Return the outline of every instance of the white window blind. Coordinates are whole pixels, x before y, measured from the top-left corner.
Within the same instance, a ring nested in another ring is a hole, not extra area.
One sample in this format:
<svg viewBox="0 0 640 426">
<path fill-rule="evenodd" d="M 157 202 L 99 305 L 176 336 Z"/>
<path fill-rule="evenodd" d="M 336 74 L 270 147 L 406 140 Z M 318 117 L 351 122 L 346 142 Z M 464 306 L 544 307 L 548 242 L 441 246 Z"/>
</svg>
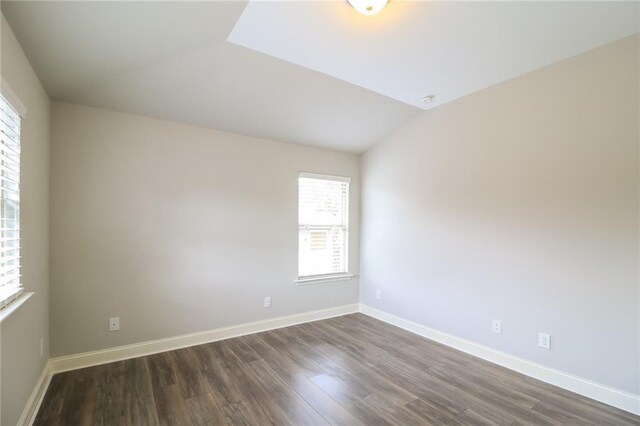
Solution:
<svg viewBox="0 0 640 426">
<path fill-rule="evenodd" d="M 350 178 L 327 176 L 301 172 L 299 178 L 299 241 L 298 274 L 300 278 L 328 276 L 348 273 L 348 230 L 349 192 Z"/>
<path fill-rule="evenodd" d="M 0 231 L 0 309 L 17 298 L 22 291 L 20 268 L 20 211 L 19 207 L 20 199 L 20 117 L 18 113 L 9 103 L 4 96 L 0 95 Z"/>
</svg>

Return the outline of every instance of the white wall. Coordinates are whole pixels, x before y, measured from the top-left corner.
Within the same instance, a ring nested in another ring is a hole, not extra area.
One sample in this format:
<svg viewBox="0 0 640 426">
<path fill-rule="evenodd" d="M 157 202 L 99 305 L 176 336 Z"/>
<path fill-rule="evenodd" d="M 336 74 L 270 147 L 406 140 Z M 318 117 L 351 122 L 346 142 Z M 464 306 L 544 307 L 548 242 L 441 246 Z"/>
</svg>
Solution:
<svg viewBox="0 0 640 426">
<path fill-rule="evenodd" d="M 269 141 L 132 115 L 55 102 L 52 106 L 52 228 L 51 259 L 52 357 L 76 353 L 358 302 L 358 279 L 296 287 L 293 281 L 297 274 L 297 177 L 299 170 L 352 177 L 350 221 L 350 270 L 358 274 L 359 256 L 359 156 Z M 121 331 L 108 332 L 108 317 L 121 316 Z M 273 297 L 273 308 L 263 309 L 263 296 Z"/>
<path fill-rule="evenodd" d="M 48 277 L 49 217 L 49 100 L 3 15 L 0 25 L 0 74 L 28 110 L 21 129 L 21 217 L 22 239 L 22 281 L 27 291 L 36 292 L 30 299 L 0 325 L 0 344 L 1 424 L 6 425 L 16 424 L 49 356 L 49 300 Z M 40 339 L 44 338 L 44 354 L 40 355 Z"/>
<path fill-rule="evenodd" d="M 640 378 L 639 211 L 639 43 L 636 35 L 427 111 L 363 156 L 361 302 L 397 316 L 610 386 L 638 394 Z M 552 348 L 549 352 L 536 346 L 539 331 L 552 334 Z M 491 334 L 491 320 L 503 320 L 503 335 Z M 375 300 L 375 289 L 382 289 L 382 300 Z"/>
</svg>

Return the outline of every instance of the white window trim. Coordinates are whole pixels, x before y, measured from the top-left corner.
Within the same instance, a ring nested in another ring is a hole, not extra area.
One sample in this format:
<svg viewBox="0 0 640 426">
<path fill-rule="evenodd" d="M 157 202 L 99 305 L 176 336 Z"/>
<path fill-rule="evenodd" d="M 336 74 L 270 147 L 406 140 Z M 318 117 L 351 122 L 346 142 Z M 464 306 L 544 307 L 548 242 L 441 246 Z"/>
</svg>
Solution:
<svg viewBox="0 0 640 426">
<path fill-rule="evenodd" d="M 3 77 L 0 77 L 0 92 L 7 100 L 11 105 L 18 113 L 21 119 L 25 119 L 27 115 L 27 109 L 25 105 L 24 105 L 19 98 L 11 88 L 7 82 Z"/>
<path fill-rule="evenodd" d="M 300 171 L 298 177 L 316 179 L 331 180 L 350 183 L 351 182 L 351 178 L 349 177 L 329 175 L 305 172 Z"/>
<path fill-rule="evenodd" d="M 34 292 L 23 292 L 18 298 L 10 303 L 0 310 L 0 323 L 6 320 L 9 316 L 15 312 L 28 300 L 34 295 Z"/>
<path fill-rule="evenodd" d="M 17 310 L 29 299 L 33 296 L 34 292 L 24 292 L 24 283 L 20 282 L 18 290 L 14 292 L 0 308 L 0 323 L 2 322 Z M 25 119 L 27 115 L 27 109 L 24 104 L 12 89 L 4 77 L 0 76 L 0 94 L 8 101 L 10 105 L 18 114 L 21 120 Z M 23 142 L 20 139 L 20 144 Z"/>
<path fill-rule="evenodd" d="M 349 265 L 347 262 L 347 271 L 343 273 L 329 274 L 302 276 L 298 275 L 294 282 L 296 286 L 322 283 L 327 282 L 340 281 L 349 280 L 357 276 L 349 271 Z M 300 171 L 298 173 L 298 178 L 307 178 L 329 180 L 344 182 L 351 184 L 351 178 L 349 177 L 308 172 Z M 348 198 L 347 202 L 349 206 L 347 215 L 351 215 L 350 200 Z M 351 198 L 351 193 L 349 190 L 349 198 Z M 347 251 L 349 244 L 347 241 Z M 348 222 L 351 222 L 348 217 Z"/>
<path fill-rule="evenodd" d="M 341 273 L 337 274 L 317 275 L 313 276 L 299 277 L 293 281 L 297 286 L 303 285 L 316 284 L 318 283 L 340 281 L 349 280 L 355 278 L 357 275 L 350 273 Z"/>
</svg>

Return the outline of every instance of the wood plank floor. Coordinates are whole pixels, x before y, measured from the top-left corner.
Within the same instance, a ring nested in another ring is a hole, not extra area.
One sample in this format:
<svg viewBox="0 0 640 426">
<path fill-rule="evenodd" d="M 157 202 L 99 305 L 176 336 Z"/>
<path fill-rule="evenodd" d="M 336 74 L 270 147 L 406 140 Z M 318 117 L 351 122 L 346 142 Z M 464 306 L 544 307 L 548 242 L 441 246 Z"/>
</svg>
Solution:
<svg viewBox="0 0 640 426">
<path fill-rule="evenodd" d="M 35 425 L 288 425 L 344 424 L 349 425 L 408 425 L 431 424 L 499 425 L 532 424 L 640 425 L 639 417 L 527 377 L 412 334 L 361 314 L 345 316 L 94 367 L 57 374 L 53 377 L 37 417 Z"/>
</svg>

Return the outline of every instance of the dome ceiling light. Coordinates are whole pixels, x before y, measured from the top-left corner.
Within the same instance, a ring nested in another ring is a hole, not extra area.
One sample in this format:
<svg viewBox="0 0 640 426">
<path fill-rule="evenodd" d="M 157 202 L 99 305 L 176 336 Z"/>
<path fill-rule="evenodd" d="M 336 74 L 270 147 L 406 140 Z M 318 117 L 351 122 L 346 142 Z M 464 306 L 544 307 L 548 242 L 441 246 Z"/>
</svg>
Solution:
<svg viewBox="0 0 640 426">
<path fill-rule="evenodd" d="M 349 4 L 357 11 L 362 14 L 367 15 L 373 15 L 381 11 L 387 4 L 388 0 L 348 0 Z"/>
</svg>

